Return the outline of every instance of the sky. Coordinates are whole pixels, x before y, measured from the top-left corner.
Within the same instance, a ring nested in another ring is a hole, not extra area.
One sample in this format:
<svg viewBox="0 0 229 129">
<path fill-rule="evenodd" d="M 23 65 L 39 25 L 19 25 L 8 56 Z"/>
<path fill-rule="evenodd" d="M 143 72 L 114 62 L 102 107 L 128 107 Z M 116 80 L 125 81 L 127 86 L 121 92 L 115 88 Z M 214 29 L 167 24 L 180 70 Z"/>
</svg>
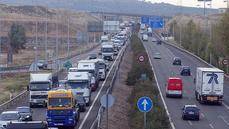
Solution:
<svg viewBox="0 0 229 129">
<path fill-rule="evenodd" d="M 182 6 L 198 7 L 204 7 L 204 2 L 199 2 L 196 0 L 147 0 L 145 1 L 149 1 L 153 3 L 162 3 L 160 2 L 168 3 L 176 5 L 181 5 L 182 2 Z M 212 0 L 212 8 L 225 8 L 227 7 L 227 3 L 223 1 L 228 1 L 226 0 Z M 209 8 L 210 8 L 210 6 L 206 6 Z M 206 2 L 209 3 L 211 2 Z M 197 6 L 198 5 L 200 6 Z"/>
</svg>

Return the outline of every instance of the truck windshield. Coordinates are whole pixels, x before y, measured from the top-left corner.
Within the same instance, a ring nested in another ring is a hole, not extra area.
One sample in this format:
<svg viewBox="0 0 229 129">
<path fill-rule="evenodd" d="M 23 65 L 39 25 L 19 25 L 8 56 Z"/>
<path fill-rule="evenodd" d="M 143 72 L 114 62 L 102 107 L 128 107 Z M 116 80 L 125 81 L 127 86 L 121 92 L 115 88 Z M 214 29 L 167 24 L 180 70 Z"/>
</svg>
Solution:
<svg viewBox="0 0 229 129">
<path fill-rule="evenodd" d="M 71 105 L 71 98 L 49 98 L 48 105 L 48 106 L 55 107 L 70 107 Z"/>
<path fill-rule="evenodd" d="M 46 91 L 50 90 L 50 83 L 48 82 L 42 82 L 44 83 L 40 82 L 38 83 L 30 83 L 30 90 L 33 91 L 38 91 L 43 90 L 41 91 Z"/>
<path fill-rule="evenodd" d="M 68 82 L 68 86 L 72 88 L 73 89 L 77 89 L 78 88 L 82 89 L 87 88 L 89 84 L 88 85 L 88 81 L 85 81 L 81 82 Z"/>
<path fill-rule="evenodd" d="M 113 48 L 102 48 L 102 52 L 113 52 Z"/>
</svg>

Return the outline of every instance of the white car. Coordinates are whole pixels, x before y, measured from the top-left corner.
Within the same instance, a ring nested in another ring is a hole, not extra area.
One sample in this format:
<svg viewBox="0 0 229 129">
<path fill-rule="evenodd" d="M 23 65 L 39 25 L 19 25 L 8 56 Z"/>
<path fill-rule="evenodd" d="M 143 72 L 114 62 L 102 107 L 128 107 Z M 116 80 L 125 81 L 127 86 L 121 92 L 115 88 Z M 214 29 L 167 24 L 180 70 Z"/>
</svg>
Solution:
<svg viewBox="0 0 229 129">
<path fill-rule="evenodd" d="M 156 38 L 152 38 L 152 42 L 157 42 L 157 39 Z"/>
<path fill-rule="evenodd" d="M 12 121 L 19 121 L 20 119 L 20 115 L 18 111 L 4 111 L 6 112 L 2 112 L 0 116 L 0 125 L 3 125 L 1 126 L 6 127 L 7 124 Z"/>
</svg>

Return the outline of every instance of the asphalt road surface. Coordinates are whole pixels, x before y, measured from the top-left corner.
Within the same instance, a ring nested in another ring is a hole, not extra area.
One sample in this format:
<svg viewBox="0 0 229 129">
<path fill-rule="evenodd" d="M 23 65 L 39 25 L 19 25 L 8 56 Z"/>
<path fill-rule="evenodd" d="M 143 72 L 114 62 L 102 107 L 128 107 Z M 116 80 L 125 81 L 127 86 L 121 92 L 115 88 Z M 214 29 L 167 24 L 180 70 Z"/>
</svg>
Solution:
<svg viewBox="0 0 229 129">
<path fill-rule="evenodd" d="M 148 42 L 143 43 L 148 53 L 158 81 L 159 86 L 171 117 L 172 121 L 174 124 L 176 129 L 229 129 L 229 109 L 227 105 L 229 102 L 229 83 L 228 79 L 225 79 L 224 90 L 225 95 L 224 96 L 224 101 L 223 105 L 214 105 L 200 104 L 196 101 L 195 96 L 195 91 L 194 93 L 195 86 L 193 80 L 196 74 L 196 67 L 210 67 L 206 65 L 206 64 L 192 56 L 178 49 L 163 43 L 162 45 L 158 45 L 152 42 L 150 37 Z M 177 98 L 166 98 L 165 93 L 166 89 L 165 86 L 167 79 L 171 76 L 176 76 L 182 78 L 184 86 L 183 89 L 183 99 Z M 200 121 L 185 121 L 181 119 L 182 112 L 181 108 L 186 104 L 196 104 L 200 109 L 201 114 L 200 117 Z M 182 65 L 190 66 L 192 72 L 192 76 L 180 76 L 180 72 L 181 66 L 173 66 L 172 63 L 174 57 L 180 57 L 182 61 Z M 161 55 L 162 59 L 154 59 L 153 54 L 158 51 Z"/>
</svg>

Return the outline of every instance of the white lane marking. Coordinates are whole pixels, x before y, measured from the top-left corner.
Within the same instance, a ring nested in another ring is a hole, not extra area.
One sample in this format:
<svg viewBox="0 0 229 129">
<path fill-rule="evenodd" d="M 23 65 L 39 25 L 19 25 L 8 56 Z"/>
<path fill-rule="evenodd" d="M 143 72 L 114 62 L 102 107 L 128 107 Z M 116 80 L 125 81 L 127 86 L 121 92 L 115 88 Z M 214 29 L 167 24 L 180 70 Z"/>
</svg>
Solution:
<svg viewBox="0 0 229 129">
<path fill-rule="evenodd" d="M 208 125 L 213 129 L 214 129 L 214 126 L 211 124 Z"/>
<path fill-rule="evenodd" d="M 223 102 L 222 105 L 228 110 L 229 110 L 229 106 Z"/>
<path fill-rule="evenodd" d="M 193 125 L 191 121 L 189 119 L 188 122 L 191 126 Z"/>
<path fill-rule="evenodd" d="M 173 123 L 169 112 L 166 104 L 163 96 L 158 82 L 155 70 L 154 69 L 151 59 L 148 52 L 147 48 L 145 47 L 149 61 L 152 68 L 156 83 L 159 91 L 160 95 L 161 98 L 166 111 L 168 118 L 169 116 L 169 121 L 172 128 L 173 129 L 175 129 L 175 127 L 174 123 Z"/>
<path fill-rule="evenodd" d="M 94 100 L 88 111 L 80 125 L 78 129 L 82 129 L 84 124 L 86 121 L 91 111 L 95 104 L 95 103 L 97 100 L 102 90 L 105 85 L 105 83 L 107 80 L 108 76 L 109 76 L 112 69 L 113 69 L 114 65 L 117 61 L 117 60 L 122 52 L 124 48 L 124 46 L 122 49 L 115 60 L 110 69 L 104 82 L 103 82 L 101 87 Z"/>
<path fill-rule="evenodd" d="M 229 123 L 223 116 L 222 117 L 221 115 L 217 117 L 221 118 L 229 127 Z"/>
<path fill-rule="evenodd" d="M 201 112 L 201 117 L 204 118 L 206 116 L 202 113 Z"/>
</svg>

